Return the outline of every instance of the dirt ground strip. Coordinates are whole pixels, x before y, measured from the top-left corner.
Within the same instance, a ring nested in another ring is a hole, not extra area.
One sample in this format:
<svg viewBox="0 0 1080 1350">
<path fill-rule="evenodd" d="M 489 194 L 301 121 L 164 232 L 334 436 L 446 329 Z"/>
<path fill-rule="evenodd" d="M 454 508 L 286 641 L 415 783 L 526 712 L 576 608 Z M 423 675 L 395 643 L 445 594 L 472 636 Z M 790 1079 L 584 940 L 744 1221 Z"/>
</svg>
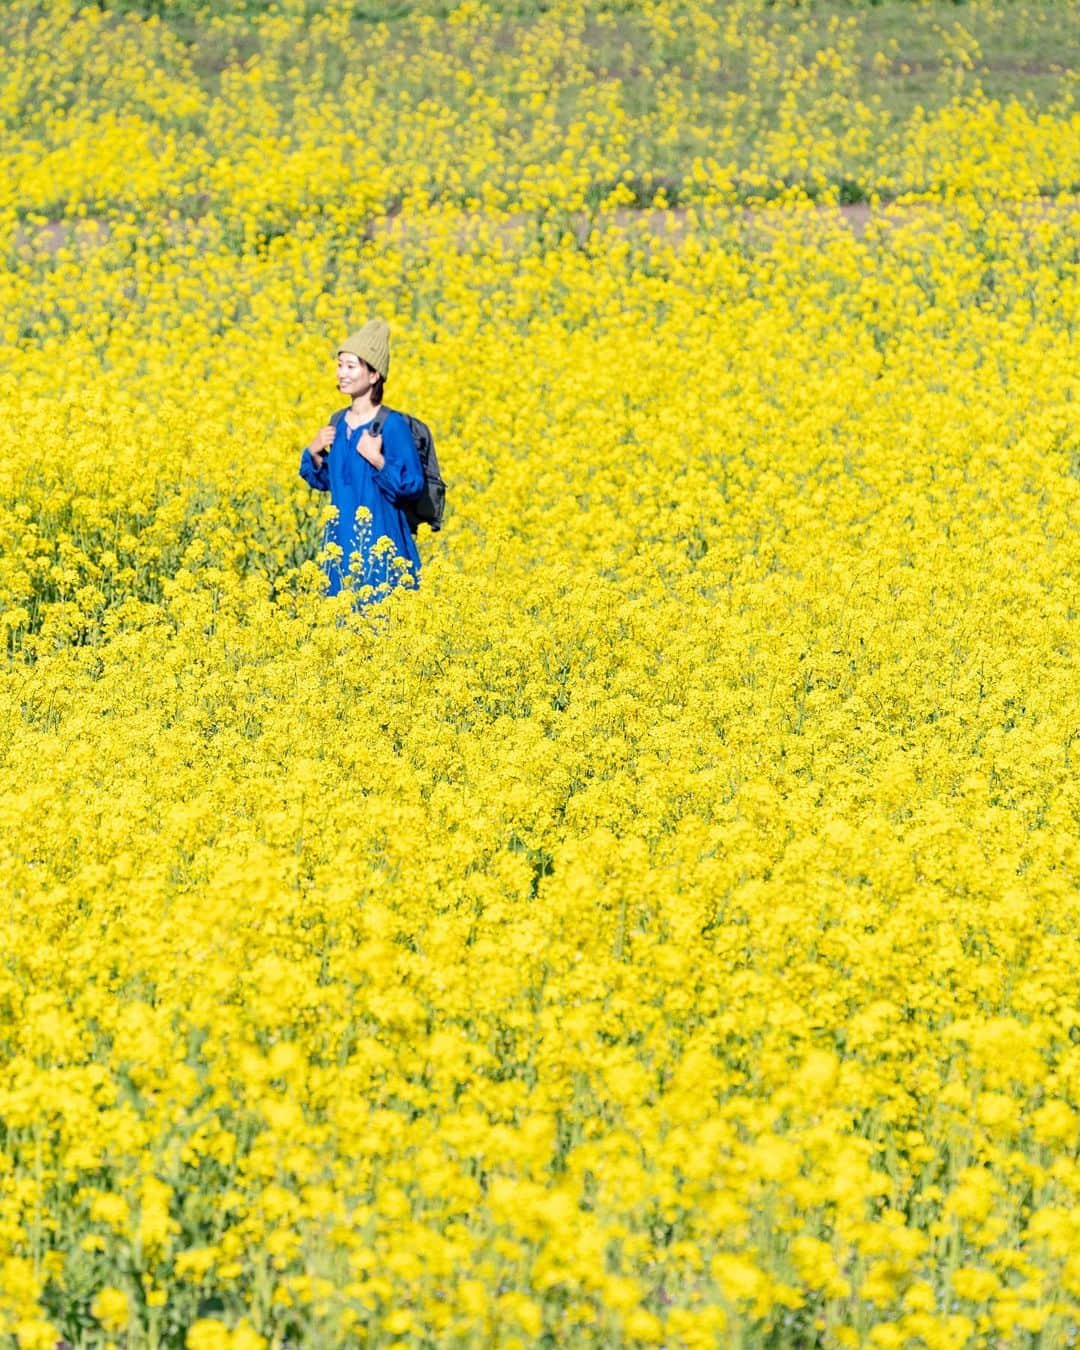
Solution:
<svg viewBox="0 0 1080 1350">
<path fill-rule="evenodd" d="M 909 202 L 862 203 L 838 205 L 786 204 L 731 208 L 731 216 L 746 225 L 746 243 L 764 242 L 780 233 L 837 219 L 848 227 L 853 239 L 861 239 L 872 225 L 888 229 L 933 213 L 946 217 L 962 210 L 961 204 L 937 200 Z M 585 246 L 593 231 L 612 226 L 625 230 L 643 224 L 655 234 L 679 243 L 700 219 L 694 207 L 674 208 L 624 208 L 594 216 L 582 212 L 574 213 L 562 222 L 563 229 L 572 232 L 579 245 Z M 1062 213 L 1080 220 L 1080 196 L 1018 200 L 999 200 L 981 205 L 994 206 L 1007 213 L 1034 222 Z M 387 237 L 413 241 L 428 237 L 440 227 L 429 220 L 390 217 L 374 222 L 369 228 L 369 238 Z M 464 248 L 491 224 L 490 216 L 461 213 L 456 222 L 459 245 Z M 541 223 L 524 213 L 508 215 L 497 222 L 498 232 L 507 242 Z M 542 223 L 550 229 L 551 217 Z"/>
<path fill-rule="evenodd" d="M 957 209 L 953 203 L 933 201 L 899 203 L 826 205 L 783 205 L 740 208 L 746 224 L 758 227 L 766 236 L 812 219 L 839 218 L 849 227 L 854 238 L 862 238 L 873 221 L 888 226 L 909 221 L 926 212 Z M 39 226 L 20 225 L 14 241 L 16 250 L 31 249 L 37 256 L 54 256 L 63 249 L 100 247 L 108 243 L 114 234 L 108 220 L 90 217 L 73 221 L 53 220 Z M 584 246 L 593 230 L 612 224 L 624 229 L 643 222 L 657 235 L 679 240 L 697 218 L 694 208 L 625 208 L 593 217 L 583 212 L 572 213 L 566 225 Z M 1061 211 L 1074 216 L 1080 209 L 1080 196 L 1001 201 L 995 203 L 1001 210 L 1038 220 Z M 370 239 L 388 236 L 409 239 L 429 236 L 436 228 L 431 219 L 390 216 L 373 220 L 367 228 Z M 508 241 L 518 232 L 540 224 L 542 218 L 513 213 L 497 221 L 499 232 Z M 463 245 L 475 236 L 477 229 L 491 223 L 490 216 L 461 212 L 457 220 L 458 236 Z M 169 242 L 179 242 L 200 221 L 193 220 L 157 227 Z"/>
</svg>

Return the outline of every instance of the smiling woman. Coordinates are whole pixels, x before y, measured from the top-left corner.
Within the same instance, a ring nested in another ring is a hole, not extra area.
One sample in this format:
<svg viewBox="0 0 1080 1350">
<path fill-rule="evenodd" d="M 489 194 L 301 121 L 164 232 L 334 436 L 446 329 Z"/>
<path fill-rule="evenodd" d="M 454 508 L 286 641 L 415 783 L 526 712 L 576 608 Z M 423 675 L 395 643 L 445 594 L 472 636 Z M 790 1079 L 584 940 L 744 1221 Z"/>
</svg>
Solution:
<svg viewBox="0 0 1080 1350">
<path fill-rule="evenodd" d="M 329 492 L 337 516 L 328 523 L 324 541 L 330 595 L 337 595 L 345 586 L 355 589 L 360 603 L 383 597 L 398 584 L 415 586 L 421 561 L 403 507 L 423 489 L 425 475 L 407 422 L 398 412 L 382 412 L 382 393 L 389 369 L 389 329 L 385 322 L 375 318 L 343 342 L 337 354 L 337 385 L 352 403 L 318 431 L 301 458 L 300 474 L 313 489 Z"/>
</svg>

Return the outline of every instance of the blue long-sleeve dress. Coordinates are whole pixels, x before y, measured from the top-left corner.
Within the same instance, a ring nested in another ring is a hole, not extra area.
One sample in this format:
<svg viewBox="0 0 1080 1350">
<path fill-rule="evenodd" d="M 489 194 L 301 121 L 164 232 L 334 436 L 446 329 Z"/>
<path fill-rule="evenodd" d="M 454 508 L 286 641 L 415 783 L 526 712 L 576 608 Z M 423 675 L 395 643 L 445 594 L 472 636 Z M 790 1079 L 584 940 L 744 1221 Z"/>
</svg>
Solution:
<svg viewBox="0 0 1080 1350">
<path fill-rule="evenodd" d="M 318 469 L 308 448 L 303 451 L 299 475 L 315 490 L 330 492 L 332 504 L 337 508 L 337 518 L 328 523 L 323 544 L 338 544 L 342 557 L 326 564 L 330 595 L 338 594 L 348 576 L 354 589 L 369 585 L 377 591 L 403 583 L 416 585 L 420 566 L 420 558 L 403 509 L 405 502 L 421 493 L 425 482 L 419 456 L 406 420 L 396 412 L 388 412 L 382 428 L 384 465 L 378 471 L 356 450 L 359 439 L 375 418 L 350 430 L 343 415 L 337 422 L 335 440 Z"/>
</svg>

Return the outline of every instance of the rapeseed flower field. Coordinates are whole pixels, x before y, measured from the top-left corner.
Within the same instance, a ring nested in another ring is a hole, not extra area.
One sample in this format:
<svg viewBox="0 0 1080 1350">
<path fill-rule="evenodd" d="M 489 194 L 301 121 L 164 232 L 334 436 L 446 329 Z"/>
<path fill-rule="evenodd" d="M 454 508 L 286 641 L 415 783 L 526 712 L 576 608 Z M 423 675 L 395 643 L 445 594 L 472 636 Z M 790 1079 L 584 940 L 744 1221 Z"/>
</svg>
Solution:
<svg viewBox="0 0 1080 1350">
<path fill-rule="evenodd" d="M 95 8 L 65 0 L 11 0 L 0 19 L 0 270 L 5 338 L 0 516 L 0 1339 L 19 1350 L 404 1346 L 1056 1347 L 1080 1338 L 1080 496 L 1075 73 L 1053 63 L 1031 75 L 1039 98 L 995 91 L 985 53 L 1001 31 L 1032 41 L 1068 7 L 894 5 L 938 53 L 930 86 L 906 102 L 872 92 L 906 61 L 903 45 L 869 43 L 870 10 L 692 2 L 403 5 L 381 20 L 364 4 Z M 334 344 L 373 313 L 391 322 L 395 354 L 386 399 L 430 421 L 451 495 L 445 529 L 421 532 L 422 584 L 371 607 L 323 597 L 318 553 L 326 506 L 297 476 L 300 451 L 335 406 Z"/>
</svg>

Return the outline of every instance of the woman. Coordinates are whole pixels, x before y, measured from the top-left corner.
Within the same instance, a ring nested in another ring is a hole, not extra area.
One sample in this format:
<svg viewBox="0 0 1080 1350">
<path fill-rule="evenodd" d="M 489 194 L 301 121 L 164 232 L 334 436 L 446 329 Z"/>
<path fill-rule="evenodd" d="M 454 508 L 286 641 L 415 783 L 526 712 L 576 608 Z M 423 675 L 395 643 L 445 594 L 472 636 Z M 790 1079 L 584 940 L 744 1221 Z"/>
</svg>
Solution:
<svg viewBox="0 0 1080 1350">
<path fill-rule="evenodd" d="M 337 352 L 337 388 L 351 400 L 351 405 L 318 431 L 302 456 L 300 474 L 312 488 L 329 492 L 338 516 L 328 524 L 324 544 L 337 545 L 341 552 L 327 563 L 330 595 L 338 594 L 348 578 L 352 589 L 373 586 L 376 599 L 398 583 L 416 585 L 421 561 L 402 506 L 424 488 L 424 474 L 408 424 L 400 414 L 388 410 L 380 420 L 378 435 L 372 425 L 380 412 L 390 356 L 388 324 L 376 318 L 345 340 Z"/>
</svg>

